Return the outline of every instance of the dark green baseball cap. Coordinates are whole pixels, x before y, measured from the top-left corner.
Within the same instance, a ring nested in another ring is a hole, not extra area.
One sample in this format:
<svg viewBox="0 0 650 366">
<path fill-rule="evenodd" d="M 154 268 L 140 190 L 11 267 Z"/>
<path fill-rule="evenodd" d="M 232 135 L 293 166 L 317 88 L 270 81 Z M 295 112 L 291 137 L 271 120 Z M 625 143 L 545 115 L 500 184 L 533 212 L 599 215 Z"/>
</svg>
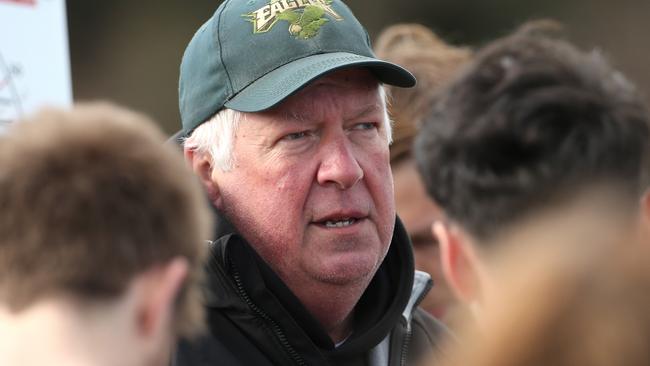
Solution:
<svg viewBox="0 0 650 366">
<path fill-rule="evenodd" d="M 225 0 L 210 19 L 199 28 L 186 49 L 180 66 L 179 103 L 183 129 L 174 137 L 186 137 L 198 126 L 224 107 L 244 112 L 256 112 L 271 108 L 318 77 L 338 69 L 356 67 L 365 67 L 372 71 L 380 82 L 401 87 L 415 86 L 415 79 L 411 73 L 397 65 L 377 59 L 372 51 L 368 34 L 346 5 L 338 0 Z"/>
</svg>

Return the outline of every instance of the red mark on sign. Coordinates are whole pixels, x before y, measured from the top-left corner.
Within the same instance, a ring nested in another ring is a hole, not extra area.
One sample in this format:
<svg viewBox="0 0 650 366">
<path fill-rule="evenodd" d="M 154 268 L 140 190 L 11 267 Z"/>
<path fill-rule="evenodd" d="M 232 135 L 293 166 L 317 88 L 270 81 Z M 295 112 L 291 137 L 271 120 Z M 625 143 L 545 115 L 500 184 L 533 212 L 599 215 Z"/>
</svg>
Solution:
<svg viewBox="0 0 650 366">
<path fill-rule="evenodd" d="M 36 5 L 36 0 L 0 0 L 0 4 L 2 2 L 14 3 L 28 5 Z"/>
</svg>

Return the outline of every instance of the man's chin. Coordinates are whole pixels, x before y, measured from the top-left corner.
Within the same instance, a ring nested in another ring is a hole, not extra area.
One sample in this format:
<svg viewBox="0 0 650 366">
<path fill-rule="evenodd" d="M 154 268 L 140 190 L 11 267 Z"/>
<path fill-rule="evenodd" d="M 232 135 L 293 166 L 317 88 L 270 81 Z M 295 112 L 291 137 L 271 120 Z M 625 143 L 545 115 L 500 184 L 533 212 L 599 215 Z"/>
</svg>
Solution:
<svg viewBox="0 0 650 366">
<path fill-rule="evenodd" d="M 308 269 L 316 279 L 324 283 L 339 286 L 357 285 L 369 282 L 374 275 L 378 266 L 376 259 L 362 258 L 358 256 L 349 255 L 347 256 L 337 256 L 329 261 L 326 261 Z"/>
</svg>

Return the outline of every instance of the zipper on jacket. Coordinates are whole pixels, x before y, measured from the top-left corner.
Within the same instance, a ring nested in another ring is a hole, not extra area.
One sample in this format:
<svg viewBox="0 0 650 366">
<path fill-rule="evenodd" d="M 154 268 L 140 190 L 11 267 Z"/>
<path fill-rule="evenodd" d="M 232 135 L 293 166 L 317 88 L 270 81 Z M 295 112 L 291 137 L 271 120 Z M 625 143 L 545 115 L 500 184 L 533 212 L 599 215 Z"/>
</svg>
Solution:
<svg viewBox="0 0 650 366">
<path fill-rule="evenodd" d="M 400 365 L 405 366 L 407 361 L 407 356 L 408 348 L 410 341 L 412 337 L 412 328 L 411 323 L 412 319 L 412 315 L 410 315 L 409 318 L 405 319 L 407 322 L 407 328 L 402 345 L 401 352 L 401 361 Z M 429 281 L 429 285 L 419 294 L 414 303 L 412 310 L 413 313 L 417 308 L 423 299 L 432 287 L 431 283 Z"/>
<path fill-rule="evenodd" d="M 408 348 L 412 335 L 412 331 L 410 323 L 408 324 L 407 325 L 407 330 L 402 344 L 401 353 L 401 360 L 400 364 L 401 366 L 405 366 L 407 361 L 407 356 Z"/>
<path fill-rule="evenodd" d="M 229 262 L 232 272 L 232 276 L 235 282 L 237 291 L 239 296 L 248 306 L 253 312 L 268 322 L 271 326 L 272 330 L 288 355 L 297 365 L 306 366 L 305 362 L 299 354 L 288 341 L 286 336 L 278 324 L 251 300 L 243 286 L 239 273 L 230 260 Z"/>
</svg>

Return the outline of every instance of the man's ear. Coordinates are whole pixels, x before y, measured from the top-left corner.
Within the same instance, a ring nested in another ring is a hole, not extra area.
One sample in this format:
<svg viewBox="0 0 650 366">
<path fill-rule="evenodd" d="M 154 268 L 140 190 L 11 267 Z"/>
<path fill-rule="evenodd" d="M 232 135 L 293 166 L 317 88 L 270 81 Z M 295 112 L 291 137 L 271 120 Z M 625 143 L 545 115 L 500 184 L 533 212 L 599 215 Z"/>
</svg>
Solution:
<svg viewBox="0 0 650 366">
<path fill-rule="evenodd" d="M 212 158 L 211 158 L 210 154 L 198 152 L 193 149 L 184 148 L 184 155 L 186 163 L 189 165 L 204 187 L 210 201 L 218 208 L 220 204 L 221 198 L 218 186 L 214 180 L 212 175 L 214 167 Z"/>
<path fill-rule="evenodd" d="M 482 301 L 481 274 L 477 257 L 473 248 L 473 244 L 465 234 L 457 228 L 449 224 L 446 224 L 440 221 L 435 221 L 432 226 L 433 235 L 438 239 L 440 250 L 440 259 L 443 272 L 448 284 L 459 300 L 467 305 L 472 305 Z"/>
<path fill-rule="evenodd" d="M 136 318 L 138 335 L 146 339 L 151 339 L 155 343 L 164 338 L 172 329 L 175 313 L 176 300 L 187 278 L 189 269 L 188 261 L 184 258 L 176 257 L 169 262 L 151 269 L 141 274 L 139 286 L 140 290 L 137 299 Z"/>
</svg>

